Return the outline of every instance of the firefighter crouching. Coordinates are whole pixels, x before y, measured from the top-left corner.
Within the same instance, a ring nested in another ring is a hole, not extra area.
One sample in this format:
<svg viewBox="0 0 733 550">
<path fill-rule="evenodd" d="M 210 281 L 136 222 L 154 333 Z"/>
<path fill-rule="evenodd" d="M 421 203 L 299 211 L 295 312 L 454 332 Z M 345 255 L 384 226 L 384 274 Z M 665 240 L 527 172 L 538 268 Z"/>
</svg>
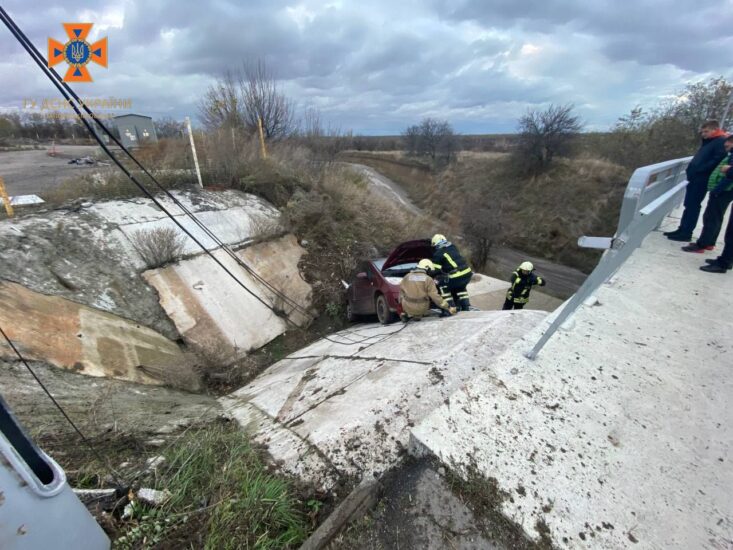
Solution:
<svg viewBox="0 0 733 550">
<path fill-rule="evenodd" d="M 435 270 L 440 270 L 442 278 L 439 284 L 441 295 L 450 305 L 456 307 L 462 311 L 467 311 L 471 308 L 467 286 L 472 277 L 472 270 L 455 245 L 448 241 L 444 235 L 435 234 L 431 241 L 434 251 L 432 261 Z"/>
<path fill-rule="evenodd" d="M 456 313 L 456 308 L 452 306 L 438 294 L 436 284 L 428 273 L 432 268 L 432 262 L 428 259 L 422 259 L 414 270 L 404 276 L 400 284 L 400 301 L 403 311 L 400 316 L 402 321 L 406 322 L 413 317 L 419 319 L 429 313 L 431 301 L 443 310 L 447 310 L 452 315 Z"/>
<path fill-rule="evenodd" d="M 502 308 L 503 310 L 522 309 L 528 301 L 532 286 L 545 286 L 546 282 L 543 278 L 533 273 L 534 268 L 532 262 L 524 261 L 512 274 L 509 280 L 511 285 L 507 293 L 506 299 Z"/>
</svg>

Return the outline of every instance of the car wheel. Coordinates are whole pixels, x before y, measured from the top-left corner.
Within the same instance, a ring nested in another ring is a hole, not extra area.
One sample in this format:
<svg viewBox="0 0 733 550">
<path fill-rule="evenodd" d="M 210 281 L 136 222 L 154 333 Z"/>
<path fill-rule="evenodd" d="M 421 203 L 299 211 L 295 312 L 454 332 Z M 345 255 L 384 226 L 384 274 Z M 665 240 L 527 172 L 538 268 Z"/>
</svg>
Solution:
<svg viewBox="0 0 733 550">
<path fill-rule="evenodd" d="M 376 310 L 378 319 L 381 324 L 388 324 L 394 321 L 395 317 L 394 313 L 390 311 L 387 300 L 385 296 L 380 294 L 376 300 Z"/>
<path fill-rule="evenodd" d="M 357 320 L 357 316 L 354 314 L 353 307 L 352 303 L 349 301 L 347 301 L 346 308 L 346 320 L 349 322 L 354 322 Z"/>
</svg>

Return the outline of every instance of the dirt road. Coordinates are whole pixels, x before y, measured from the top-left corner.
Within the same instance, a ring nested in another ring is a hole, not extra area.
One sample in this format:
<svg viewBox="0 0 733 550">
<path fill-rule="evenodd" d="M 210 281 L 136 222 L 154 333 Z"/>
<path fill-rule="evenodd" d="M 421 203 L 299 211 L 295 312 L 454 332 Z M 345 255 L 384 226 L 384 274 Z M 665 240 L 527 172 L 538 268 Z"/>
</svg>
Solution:
<svg viewBox="0 0 733 550">
<path fill-rule="evenodd" d="M 94 155 L 98 148 L 93 146 L 57 145 L 56 150 L 60 156 L 55 157 L 47 155 L 50 146 L 37 150 L 10 151 L 0 152 L 0 177 L 3 177 L 9 195 L 41 194 L 52 189 L 63 181 L 76 175 L 90 173 L 100 168 L 93 166 L 80 166 L 68 164 L 69 159 L 86 156 Z"/>
<path fill-rule="evenodd" d="M 572 295 L 586 279 L 587 275 L 576 269 L 572 268 L 543 259 L 530 256 L 520 251 L 504 247 L 494 247 L 491 251 L 487 274 L 502 279 L 507 279 L 511 273 L 522 261 L 530 261 L 534 264 L 538 274 L 542 275 L 547 281 L 547 285 L 542 291 L 557 297 L 565 299 Z M 396 201 L 414 214 L 421 215 L 426 214 L 410 200 L 406 192 L 395 182 L 368 166 L 354 163 L 344 163 L 367 176 L 368 180 L 374 185 L 376 191 L 392 200 Z"/>
<path fill-rule="evenodd" d="M 401 187 L 372 168 L 365 165 L 353 163 L 342 163 L 345 165 L 366 176 L 377 191 L 389 200 L 395 200 L 407 210 L 416 215 L 423 215 L 422 210 L 413 203 Z"/>
</svg>

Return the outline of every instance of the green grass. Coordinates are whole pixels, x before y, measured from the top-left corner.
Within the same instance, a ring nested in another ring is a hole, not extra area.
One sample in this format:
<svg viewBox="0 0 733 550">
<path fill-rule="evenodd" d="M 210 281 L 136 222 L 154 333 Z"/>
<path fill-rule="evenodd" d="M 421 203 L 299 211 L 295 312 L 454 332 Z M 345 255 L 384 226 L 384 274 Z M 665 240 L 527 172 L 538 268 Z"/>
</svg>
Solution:
<svg viewBox="0 0 733 550">
<path fill-rule="evenodd" d="M 139 505 L 135 506 L 133 519 L 127 523 L 124 535 L 115 541 L 114 548 L 152 548 L 157 547 L 180 548 L 233 549 L 247 548 L 256 549 L 292 548 L 300 544 L 307 537 L 310 527 L 305 512 L 307 505 L 302 502 L 289 482 L 270 473 L 243 431 L 232 422 L 220 421 L 187 434 L 173 447 L 164 453 L 167 460 L 155 484 L 157 489 L 170 491 L 171 496 L 167 504 L 158 509 L 150 509 Z"/>
</svg>

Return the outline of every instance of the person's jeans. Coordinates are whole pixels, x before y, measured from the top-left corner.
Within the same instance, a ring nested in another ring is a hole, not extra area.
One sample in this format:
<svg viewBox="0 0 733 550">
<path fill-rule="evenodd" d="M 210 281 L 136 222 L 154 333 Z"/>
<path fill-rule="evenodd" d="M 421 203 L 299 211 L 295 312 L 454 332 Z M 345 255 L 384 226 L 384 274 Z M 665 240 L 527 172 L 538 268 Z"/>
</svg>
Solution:
<svg viewBox="0 0 733 550">
<path fill-rule="evenodd" d="M 707 192 L 707 180 L 695 180 L 688 183 L 684 200 L 684 210 L 678 231 L 684 235 L 691 235 L 697 224 L 701 208 L 701 204 L 704 199 Z"/>
<path fill-rule="evenodd" d="M 725 239 L 725 247 L 718 261 L 725 267 L 729 269 L 733 267 L 733 210 L 729 216 L 729 220 L 727 226 L 724 239 Z"/>
<path fill-rule="evenodd" d="M 716 196 L 710 195 L 706 209 L 703 215 L 703 228 L 700 236 L 697 241 L 698 246 L 711 246 L 715 245 L 721 230 L 724 216 L 729 205 L 733 200 L 733 190 L 721 193 Z"/>
</svg>

